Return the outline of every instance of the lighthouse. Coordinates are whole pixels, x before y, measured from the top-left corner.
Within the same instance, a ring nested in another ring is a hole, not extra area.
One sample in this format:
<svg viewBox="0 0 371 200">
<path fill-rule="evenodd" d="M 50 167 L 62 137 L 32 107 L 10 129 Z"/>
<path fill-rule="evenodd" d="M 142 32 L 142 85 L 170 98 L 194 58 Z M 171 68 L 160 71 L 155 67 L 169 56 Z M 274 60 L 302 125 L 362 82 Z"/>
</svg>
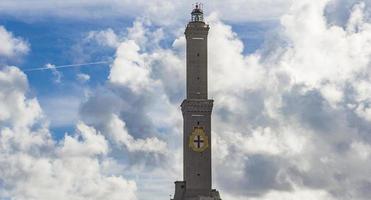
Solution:
<svg viewBox="0 0 371 200">
<path fill-rule="evenodd" d="M 204 21 L 202 5 L 196 4 L 191 13 L 191 19 L 187 25 L 185 30 L 186 44 L 186 99 L 182 102 L 181 107 L 183 118 L 183 175 L 184 181 L 175 181 L 175 194 L 173 200 L 220 200 L 219 192 L 212 188 L 211 131 L 211 117 L 213 105 L 213 100 L 208 98 L 207 60 L 208 42 L 207 38 L 210 27 Z"/>
</svg>

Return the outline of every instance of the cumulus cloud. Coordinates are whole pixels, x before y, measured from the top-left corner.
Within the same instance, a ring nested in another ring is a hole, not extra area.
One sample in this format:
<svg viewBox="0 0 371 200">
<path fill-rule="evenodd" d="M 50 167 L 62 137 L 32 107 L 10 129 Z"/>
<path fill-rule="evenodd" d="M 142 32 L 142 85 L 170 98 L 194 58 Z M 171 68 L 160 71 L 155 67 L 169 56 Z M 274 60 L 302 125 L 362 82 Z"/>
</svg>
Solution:
<svg viewBox="0 0 371 200">
<path fill-rule="evenodd" d="M 294 80 L 298 82 L 303 82 L 313 86 L 327 80 L 333 82 L 343 82 L 352 78 L 358 73 L 367 69 L 369 63 L 370 50 L 368 46 L 362 44 L 369 43 L 370 39 L 369 33 L 370 29 L 370 24 L 362 22 L 362 7 L 359 3 L 354 7 L 346 30 L 338 26 L 327 26 L 326 19 L 323 14 L 327 1 L 321 1 L 310 4 L 306 1 L 302 1 L 294 6 L 289 14 L 284 16 L 281 21 L 284 28 L 290 47 L 284 54 L 281 63 L 284 68 L 292 74 Z"/>
<path fill-rule="evenodd" d="M 14 37 L 12 33 L 8 31 L 2 26 L 0 26 L 0 44 L 1 42 L 0 51 L 0 57 L 4 58 L 5 57 L 9 58 L 13 58 L 17 56 L 27 54 L 29 50 L 29 45 L 27 42 L 20 38 Z"/>
<path fill-rule="evenodd" d="M 138 139 L 134 139 L 127 131 L 125 123 L 121 120 L 115 115 L 113 115 L 109 123 L 107 128 L 109 131 L 110 136 L 114 139 L 113 140 L 120 144 L 125 146 L 129 151 L 135 151 L 154 152 L 165 153 L 167 148 L 165 143 L 154 137 L 155 138 Z"/>
<path fill-rule="evenodd" d="M 180 51 L 176 52 L 161 47 L 160 42 L 163 36 L 162 30 L 154 28 L 151 23 L 139 19 L 134 22 L 132 27 L 128 28 L 116 51 L 115 59 L 111 66 L 108 79 L 105 86 L 97 89 L 82 106 L 80 112 L 82 119 L 102 132 L 110 142 L 117 158 L 122 159 L 120 155 L 124 154 L 127 158 L 121 162 L 129 162 L 133 173 L 140 177 L 150 177 L 140 179 L 137 184 L 142 186 L 139 190 L 143 198 L 151 198 L 154 192 L 165 197 L 173 191 L 173 182 L 180 174 L 181 169 L 180 158 L 180 149 L 176 148 L 182 143 L 173 139 L 180 137 L 181 121 L 181 115 L 178 108 L 184 89 L 178 90 L 184 86 L 182 73 L 184 52 Z M 162 183 L 153 186 L 151 180 Z M 164 184 L 170 186 L 166 188 L 159 187 Z M 173 84 L 164 84 L 169 82 Z"/>
<path fill-rule="evenodd" d="M 369 137 L 362 133 L 370 130 L 369 126 L 354 126 L 354 121 L 367 123 L 369 112 L 368 105 L 370 94 L 367 89 L 370 67 L 370 25 L 366 19 L 364 3 L 355 4 L 350 12 L 347 26 L 328 24 L 324 13 L 330 1 L 301 1 L 294 3 L 289 12 L 281 18 L 281 30 L 278 41 L 268 44 L 267 48 L 245 57 L 240 53 L 243 47 L 234 33 L 221 23 L 216 22 L 216 26 L 225 27 L 215 31 L 222 31 L 218 38 L 233 47 L 228 52 L 233 65 L 222 64 L 231 71 L 243 69 L 253 75 L 244 74 L 247 80 L 240 78 L 239 74 L 232 75 L 227 73 L 219 74 L 218 63 L 210 63 L 211 72 L 210 77 L 227 74 L 229 78 L 225 88 L 216 86 L 212 91 L 216 99 L 214 121 L 216 161 L 216 171 L 234 171 L 229 174 L 216 174 L 218 184 L 228 192 L 233 191 L 235 199 L 251 196 L 258 196 L 251 199 L 281 198 L 286 199 L 301 195 L 321 199 L 367 199 L 370 179 L 358 175 L 358 172 L 367 174 L 369 173 L 364 166 L 370 164 L 361 157 L 368 157 L 368 151 Z M 218 52 L 217 48 L 212 48 L 218 56 L 210 56 L 211 62 L 221 62 L 224 54 Z M 210 46 L 213 46 L 212 29 L 210 36 Z M 237 80 L 233 87 L 227 86 Z M 368 141 L 364 147 L 362 140 Z M 256 62 L 247 62 L 255 58 Z M 213 29 L 215 25 L 210 21 Z M 218 104 L 221 100 L 226 101 Z"/>
<path fill-rule="evenodd" d="M 91 41 L 95 41 L 100 45 L 109 47 L 113 48 L 117 48 L 117 47 L 119 44 L 119 39 L 115 32 L 112 29 L 108 28 L 107 30 L 97 31 L 90 31 L 85 39 L 86 40 Z"/>
<path fill-rule="evenodd" d="M 12 67 L 4 67 L 0 72 L 0 112 L 0 123 L 2 126 L 9 125 L 19 127 L 28 127 L 35 123 L 36 120 L 41 117 L 41 109 L 36 98 L 27 98 L 25 94 L 28 88 L 27 78 L 18 68 Z"/>
<path fill-rule="evenodd" d="M 334 199 L 327 191 L 319 189 L 317 190 L 306 189 L 296 188 L 295 190 L 288 192 L 280 192 L 274 191 L 270 192 L 263 197 L 261 198 L 251 198 L 251 200 L 261 199 L 263 200 L 276 199 L 278 198 L 284 200 L 296 199 L 309 200 L 315 199 L 322 200 L 334 200 Z"/>
<path fill-rule="evenodd" d="M 119 176 L 110 175 L 105 166 L 110 159 L 108 155 L 110 149 L 104 136 L 91 127 L 81 123 L 77 124 L 76 133 L 65 136 L 63 140 L 58 143 L 52 139 L 46 123 L 42 118 L 42 112 L 37 100 L 26 97 L 28 89 L 26 76 L 16 67 L 5 67 L 0 72 L 0 79 L 2 83 L 0 87 L 0 94 L 2 106 L 2 111 L 0 134 L 0 199 L 10 198 L 23 199 L 48 199 L 52 196 L 57 199 L 100 199 L 104 198 L 115 199 L 136 199 L 136 183 Z"/>
<path fill-rule="evenodd" d="M 82 105 L 81 112 L 82 118 L 89 123 L 93 124 L 101 130 L 113 144 L 116 148 L 137 154 L 145 154 L 147 161 L 137 157 L 134 161 L 134 163 L 150 161 L 154 167 L 163 165 L 165 157 L 171 156 L 168 151 L 167 141 L 176 134 L 179 134 L 178 128 L 173 126 L 173 122 L 179 124 L 181 116 L 177 115 L 177 109 L 165 93 L 167 92 L 178 94 L 177 88 L 179 75 L 175 77 L 168 77 L 164 72 L 168 70 L 173 72 L 181 69 L 181 66 L 171 65 L 175 63 L 178 64 L 182 61 L 169 50 L 162 49 L 158 44 L 161 30 L 148 31 L 144 21 L 138 20 L 133 23 L 133 27 L 128 28 L 126 36 L 116 50 L 116 57 L 112 65 L 106 86 L 90 96 L 85 104 Z M 161 82 L 161 77 L 173 80 L 175 84 L 167 87 Z M 145 43 L 142 40 L 155 42 L 158 48 L 153 48 L 152 42 Z M 149 50 L 147 54 L 141 52 Z M 159 67 L 155 70 L 151 67 Z M 176 130 L 176 132 L 170 132 Z"/>
<path fill-rule="evenodd" d="M 152 82 L 150 76 L 150 69 L 148 65 L 144 62 L 142 56 L 139 52 L 140 48 L 133 40 L 129 40 L 129 41 L 122 43 L 117 51 L 117 58 L 114 62 L 109 77 L 110 81 L 117 84 L 121 84 L 126 85 L 135 92 L 138 92 L 149 87 Z"/>
</svg>

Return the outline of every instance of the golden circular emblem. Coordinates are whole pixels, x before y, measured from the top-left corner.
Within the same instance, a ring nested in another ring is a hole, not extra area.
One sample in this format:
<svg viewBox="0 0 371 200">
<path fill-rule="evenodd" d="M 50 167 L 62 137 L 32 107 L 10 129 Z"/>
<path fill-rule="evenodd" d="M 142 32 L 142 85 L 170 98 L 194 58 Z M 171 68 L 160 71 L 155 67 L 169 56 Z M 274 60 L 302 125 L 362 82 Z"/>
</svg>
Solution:
<svg viewBox="0 0 371 200">
<path fill-rule="evenodd" d="M 206 149 L 208 148 L 208 138 L 205 133 L 204 128 L 200 127 L 194 127 L 193 131 L 190 136 L 189 139 L 189 147 L 194 151 L 198 152 L 202 152 Z"/>
</svg>

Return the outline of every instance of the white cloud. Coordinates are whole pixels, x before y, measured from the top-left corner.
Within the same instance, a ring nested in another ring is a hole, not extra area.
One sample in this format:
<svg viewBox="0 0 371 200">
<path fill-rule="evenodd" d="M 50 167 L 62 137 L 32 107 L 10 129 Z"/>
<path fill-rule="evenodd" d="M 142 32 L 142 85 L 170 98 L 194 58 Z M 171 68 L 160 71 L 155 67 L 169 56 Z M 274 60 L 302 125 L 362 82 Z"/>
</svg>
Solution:
<svg viewBox="0 0 371 200">
<path fill-rule="evenodd" d="M 327 24 L 324 11 L 329 1 L 298 1 L 293 4 L 289 13 L 283 16 L 281 22 L 283 32 L 279 34 L 280 40 L 263 50 L 247 56 L 242 55 L 239 40 L 234 33 L 211 24 L 210 47 L 214 44 L 213 32 L 221 31 L 217 39 L 227 43 L 219 46 L 227 47 L 229 43 L 232 48 L 228 48 L 228 58 L 224 58 L 225 53 L 219 53 L 217 47 L 211 48 L 217 55 L 210 54 L 210 77 L 225 76 L 225 83 L 218 85 L 218 81 L 211 81 L 216 101 L 213 129 L 216 135 L 215 150 L 222 155 L 215 157 L 218 171 L 228 169 L 234 171 L 227 175 L 221 174 L 215 176 L 226 193 L 234 193 L 235 198 L 258 195 L 257 199 L 275 198 L 282 199 L 298 198 L 307 196 L 318 199 L 345 199 L 350 196 L 354 199 L 366 199 L 369 194 L 362 188 L 368 188 L 369 179 L 359 175 L 366 172 L 364 166 L 371 164 L 363 159 L 369 155 L 360 151 L 368 151 L 368 145 L 350 142 L 364 136 L 358 132 L 369 132 L 369 128 L 355 127 L 350 115 L 355 114 L 368 121 L 370 114 L 368 103 L 371 95 L 368 90 L 371 53 L 369 46 L 371 34 L 368 21 L 364 17 L 364 4 L 356 4 L 351 12 L 348 27 L 344 28 L 333 24 Z M 218 64 L 227 69 L 240 72 L 240 68 L 247 71 L 240 75 L 218 69 Z M 351 102 L 360 105 L 354 110 L 349 110 L 344 102 Z M 300 192 L 291 191 L 298 184 L 303 184 Z M 254 128 L 263 124 L 268 125 L 269 129 Z M 243 63 L 254 58 L 258 60 L 254 63 Z M 360 173 L 349 173 L 349 169 L 356 171 Z M 360 155 L 354 157 L 351 152 Z M 237 183 L 231 185 L 232 180 Z M 322 187 L 322 191 L 315 190 Z"/>
<path fill-rule="evenodd" d="M 371 145 L 360 141 L 356 141 L 351 143 L 351 149 L 354 150 L 350 153 L 354 156 L 358 156 L 362 159 L 365 160 L 369 159 L 369 158 L 371 154 Z"/>
<path fill-rule="evenodd" d="M 364 104 L 366 103 L 360 103 L 356 109 L 355 112 L 358 116 L 367 120 L 367 121 L 371 121 L 371 106 L 367 105 Z"/>
<path fill-rule="evenodd" d="M 139 19 L 134 22 L 132 27 L 128 28 L 124 38 L 118 40 L 122 41 L 116 51 L 116 56 L 111 68 L 106 87 L 99 89 L 90 96 L 86 103 L 82 105 L 81 114 L 84 120 L 92 124 L 104 134 L 110 142 L 118 155 L 126 155 L 125 162 L 130 162 L 130 169 L 138 180 L 138 194 L 140 198 L 147 199 L 153 198 L 154 195 L 166 197 L 173 192 L 173 181 L 180 176 L 181 168 L 180 160 L 181 160 L 179 147 L 181 140 L 174 142 L 174 138 L 179 138 L 181 127 L 181 117 L 178 107 L 179 102 L 184 90 L 180 90 L 184 85 L 183 81 L 184 57 L 183 47 L 179 47 L 177 53 L 169 49 L 165 49 L 159 44 L 165 33 L 148 22 Z"/>
<path fill-rule="evenodd" d="M 357 80 L 352 83 L 353 86 L 355 90 L 355 97 L 356 101 L 360 102 L 365 101 L 366 101 L 370 98 L 371 90 L 371 83 L 370 81 L 366 79 L 367 80 Z"/>
<path fill-rule="evenodd" d="M 0 26 L 0 57 L 8 57 L 12 58 L 21 55 L 27 54 L 29 50 L 29 44 L 22 39 L 20 38 L 14 37 L 12 33 L 7 31 L 3 26 Z"/>
<path fill-rule="evenodd" d="M 265 69 L 259 66 L 259 55 L 253 55 L 245 58 L 242 54 L 244 46 L 241 40 L 239 40 L 237 34 L 232 31 L 231 27 L 224 24 L 219 20 L 218 16 L 214 13 L 208 19 L 211 29 L 209 36 L 209 64 L 212 75 L 210 75 L 210 82 L 215 83 L 210 85 L 211 94 L 217 93 L 217 91 L 224 91 L 222 92 L 230 91 L 231 93 L 238 92 L 244 89 L 254 88 L 260 85 L 263 80 L 264 82 Z"/>
<path fill-rule="evenodd" d="M 332 197 L 332 195 L 327 192 L 328 191 L 318 189 L 316 190 L 306 189 L 302 189 L 298 188 L 293 191 L 288 192 L 274 191 L 270 192 L 263 197 L 261 198 L 251 198 L 251 200 L 266 200 L 273 199 L 290 200 L 294 199 L 309 200 L 314 200 L 312 199 L 321 200 L 334 200 L 336 199 Z"/>
<path fill-rule="evenodd" d="M 342 92 L 342 88 L 337 88 L 336 85 L 332 84 L 324 84 L 320 89 L 322 95 L 331 105 L 336 106 L 336 104 L 342 101 L 344 97 L 343 90 Z"/>
<path fill-rule="evenodd" d="M 57 70 L 55 65 L 53 64 L 47 63 L 46 65 L 45 63 L 45 68 L 48 69 L 50 69 L 51 70 L 54 77 L 55 77 L 54 81 L 57 83 L 61 83 L 62 73 Z"/>
<path fill-rule="evenodd" d="M 55 199 L 74 199 L 78 200 L 87 199 L 121 199 L 136 200 L 136 183 L 126 179 L 119 175 L 114 175 L 106 171 L 107 160 L 111 160 L 108 153 L 110 149 L 104 136 L 91 127 L 79 122 L 77 126 L 77 132 L 72 136 L 65 136 L 63 140 L 58 143 L 52 139 L 46 123 L 42 118 L 42 112 L 36 98 L 31 99 L 26 96 L 28 89 L 26 76 L 17 67 L 6 67 L 0 70 L 0 105 L 1 109 L 0 128 L 0 199 L 50 199 L 51 195 Z"/>
<path fill-rule="evenodd" d="M 361 28 L 362 29 L 365 24 L 364 18 L 365 4 L 364 2 L 360 2 L 360 3 L 355 5 L 352 10 L 350 17 L 348 21 L 347 28 L 348 31 L 354 33 L 359 32 Z"/>
<path fill-rule="evenodd" d="M 353 32 L 345 30 L 341 27 L 333 25 L 326 24 L 326 20 L 323 14 L 326 5 L 328 1 L 321 1 L 310 3 L 306 1 L 302 1 L 292 8 L 289 14 L 285 15 L 281 20 L 289 43 L 289 47 L 283 55 L 280 61 L 280 65 L 289 71 L 295 81 L 299 82 L 303 82 L 312 86 L 319 85 L 321 81 L 328 80 L 332 82 L 343 82 L 352 78 L 355 74 L 367 69 L 370 55 L 370 50 L 366 44 L 371 41 L 370 32 L 370 25 L 366 23 L 362 25 L 364 27 L 357 32 Z"/>
<path fill-rule="evenodd" d="M 76 75 L 78 81 L 79 80 L 81 82 L 86 82 L 90 80 L 90 76 L 88 74 L 80 73 Z"/>
<path fill-rule="evenodd" d="M 111 67 L 109 78 L 109 81 L 114 84 L 129 87 L 132 91 L 137 93 L 146 90 L 148 91 L 162 88 L 161 80 L 166 79 L 175 80 L 171 86 L 163 85 L 166 90 L 175 90 L 174 86 L 179 86 L 179 80 L 181 80 L 181 60 L 173 52 L 162 49 L 159 43 L 164 37 L 163 32 L 161 28 L 150 31 L 148 27 L 151 23 L 140 20 L 133 21 L 133 26 L 127 29 L 127 35 L 124 41 L 120 43 L 120 44 L 116 51 L 116 57 Z M 167 76 L 166 71 L 167 69 L 170 73 L 177 72 L 176 77 Z M 155 70 L 154 66 L 163 67 Z"/>
<path fill-rule="evenodd" d="M 95 129 L 84 124 L 80 122 L 77 125 L 77 130 L 81 133 L 74 138 L 70 136 L 66 135 L 63 141 L 63 146 L 58 153 L 66 157 L 72 157 L 87 156 L 103 154 L 108 154 L 108 145 L 103 135 L 99 134 Z M 77 136 L 81 136 L 83 142 L 80 142 Z"/>
<path fill-rule="evenodd" d="M 113 83 L 119 84 L 126 85 L 135 92 L 138 92 L 151 86 L 152 81 L 150 77 L 150 68 L 145 61 L 145 56 L 139 53 L 140 47 L 132 40 L 128 40 L 128 41 L 121 43 L 116 53 L 116 57 L 110 71 L 109 80 Z"/>
<path fill-rule="evenodd" d="M 89 32 L 87 38 L 86 36 L 86 40 L 92 40 L 96 41 L 99 45 L 106 46 L 113 48 L 117 48 L 119 44 L 119 39 L 115 32 L 112 29 L 108 28 L 108 29 L 100 31 L 91 31 Z"/>
<path fill-rule="evenodd" d="M 25 93 L 27 91 L 28 85 L 26 76 L 19 69 L 15 67 L 4 67 L 0 72 L 0 121 L 6 125 L 11 125 L 17 127 L 26 127 L 34 124 L 37 119 L 41 117 L 41 109 L 36 99 L 34 98 L 26 98 Z"/>
<path fill-rule="evenodd" d="M 297 187 L 292 191 L 288 192 L 276 191 L 272 191 L 268 193 L 262 197 L 256 197 L 248 198 L 248 200 L 270 200 L 272 199 L 289 200 L 299 199 L 304 200 L 314 200 L 312 199 L 321 200 L 335 200 L 327 191 L 319 189 L 305 189 Z M 245 197 L 238 197 L 232 196 L 227 194 L 222 197 L 225 198 L 236 200 L 243 200 L 247 198 Z"/>
<path fill-rule="evenodd" d="M 255 130 L 253 130 L 252 134 L 248 136 L 240 133 L 226 133 L 221 136 L 217 134 L 217 138 L 228 141 L 229 145 L 233 145 L 240 153 L 249 154 L 256 154 L 261 153 L 265 154 L 278 155 L 283 157 L 285 156 L 300 155 L 305 147 L 305 146 L 311 144 L 306 144 L 308 139 L 303 135 L 297 135 L 297 132 L 303 132 L 303 130 L 295 130 L 295 127 L 283 127 L 282 129 L 274 130 L 268 127 L 264 128 L 259 127 Z"/>
<path fill-rule="evenodd" d="M 121 120 L 116 115 L 112 115 L 107 125 L 107 130 L 110 137 L 116 142 L 121 145 L 123 145 L 131 152 L 135 151 L 152 152 L 157 153 L 164 154 L 167 152 L 167 148 L 166 143 L 162 141 L 155 137 L 142 139 L 134 139 L 127 131 L 125 123 Z"/>
</svg>

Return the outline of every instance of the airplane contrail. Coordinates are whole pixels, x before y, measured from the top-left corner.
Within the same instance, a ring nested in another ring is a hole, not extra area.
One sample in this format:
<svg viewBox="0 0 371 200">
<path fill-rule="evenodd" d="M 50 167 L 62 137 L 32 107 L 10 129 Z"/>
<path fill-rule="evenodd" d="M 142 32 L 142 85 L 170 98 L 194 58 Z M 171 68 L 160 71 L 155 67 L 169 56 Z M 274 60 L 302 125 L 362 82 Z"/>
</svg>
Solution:
<svg viewBox="0 0 371 200">
<path fill-rule="evenodd" d="M 36 71 L 49 70 L 63 68 L 77 67 L 81 66 L 96 65 L 101 64 L 110 63 L 113 61 L 102 61 L 98 62 L 94 62 L 86 63 L 75 64 L 63 65 L 50 67 L 46 67 L 34 68 L 22 70 L 25 72 Z"/>
</svg>

